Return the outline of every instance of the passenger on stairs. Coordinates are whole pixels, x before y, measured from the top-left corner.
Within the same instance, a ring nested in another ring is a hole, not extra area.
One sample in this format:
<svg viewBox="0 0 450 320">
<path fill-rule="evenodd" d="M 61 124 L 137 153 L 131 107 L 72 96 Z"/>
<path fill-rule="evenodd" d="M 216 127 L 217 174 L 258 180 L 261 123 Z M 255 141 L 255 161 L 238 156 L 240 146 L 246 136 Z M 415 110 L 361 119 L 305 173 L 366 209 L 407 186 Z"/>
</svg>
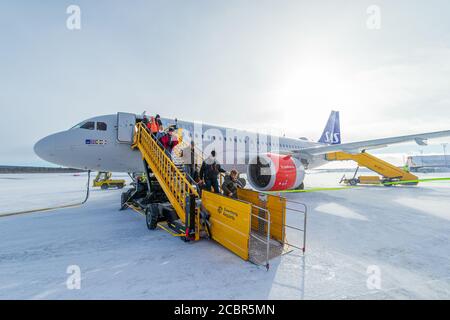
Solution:
<svg viewBox="0 0 450 320">
<path fill-rule="evenodd" d="M 166 152 L 170 159 L 171 157 L 172 159 L 171 154 L 173 149 L 178 143 L 177 137 L 173 134 L 174 130 L 173 128 L 169 128 L 168 132 L 159 139 Z"/>
<path fill-rule="evenodd" d="M 159 126 L 158 121 L 156 118 L 152 117 L 151 118 L 148 124 L 147 123 L 147 127 L 150 131 L 152 135 L 156 136 L 159 130 Z"/>
<path fill-rule="evenodd" d="M 142 121 L 143 125 L 147 128 L 148 128 L 148 122 L 149 122 L 147 117 L 144 115 Z"/>
<path fill-rule="evenodd" d="M 193 177 L 194 172 L 195 158 L 195 145 L 194 141 L 191 141 L 190 145 L 186 147 L 181 150 L 181 155 L 184 165 L 185 172 L 191 177 Z"/>
<path fill-rule="evenodd" d="M 216 159 L 216 153 L 213 149 L 210 156 L 203 161 L 200 171 L 200 178 L 204 183 L 204 189 L 210 191 L 211 191 L 211 187 L 213 188 L 215 193 L 220 193 L 218 178 L 219 173 L 224 173 L 226 172 L 219 164 Z"/>
<path fill-rule="evenodd" d="M 158 127 L 161 127 L 163 125 L 161 119 L 160 120 L 160 116 L 158 113 L 155 117 L 156 125 L 157 123 Z"/>
<path fill-rule="evenodd" d="M 156 139 L 159 141 L 160 138 L 166 134 L 164 130 L 164 128 L 161 124 L 161 126 L 159 126 L 159 130 L 157 134 L 156 135 Z"/>
<path fill-rule="evenodd" d="M 237 190 L 240 186 L 238 179 L 239 178 L 239 174 L 237 170 L 233 169 L 232 169 L 230 173 L 230 174 L 225 175 L 224 181 L 222 185 L 222 189 L 223 193 L 225 196 L 237 199 Z"/>
</svg>

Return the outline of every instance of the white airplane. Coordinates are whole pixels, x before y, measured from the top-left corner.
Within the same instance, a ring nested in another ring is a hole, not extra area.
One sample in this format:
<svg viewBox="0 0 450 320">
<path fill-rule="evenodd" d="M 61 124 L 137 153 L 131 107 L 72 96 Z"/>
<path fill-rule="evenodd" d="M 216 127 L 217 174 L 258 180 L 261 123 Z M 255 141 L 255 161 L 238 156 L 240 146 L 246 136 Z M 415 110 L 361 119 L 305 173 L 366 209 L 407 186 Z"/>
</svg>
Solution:
<svg viewBox="0 0 450 320">
<path fill-rule="evenodd" d="M 253 188 L 262 191 L 268 191 L 297 189 L 302 187 L 306 169 L 316 168 L 326 163 L 325 154 L 340 151 L 354 153 L 404 142 L 415 141 L 420 145 L 426 144 L 426 139 L 450 136 L 450 130 L 347 143 L 341 143 L 339 116 L 339 112 L 332 111 L 321 137 L 317 143 L 303 138 L 296 139 L 255 133 L 212 125 L 207 125 L 173 119 L 161 118 L 164 127 L 175 124 L 182 130 L 184 137 L 191 139 L 205 151 L 215 149 L 225 169 L 237 168 L 240 172 L 247 172 L 247 179 Z M 99 116 L 85 120 L 68 130 L 48 136 L 38 141 L 34 147 L 35 153 L 42 159 L 52 163 L 67 167 L 96 171 L 137 173 L 144 172 L 144 165 L 140 151 L 130 149 L 133 138 L 136 122 L 142 121 L 143 115 L 119 112 L 118 114 Z"/>
</svg>

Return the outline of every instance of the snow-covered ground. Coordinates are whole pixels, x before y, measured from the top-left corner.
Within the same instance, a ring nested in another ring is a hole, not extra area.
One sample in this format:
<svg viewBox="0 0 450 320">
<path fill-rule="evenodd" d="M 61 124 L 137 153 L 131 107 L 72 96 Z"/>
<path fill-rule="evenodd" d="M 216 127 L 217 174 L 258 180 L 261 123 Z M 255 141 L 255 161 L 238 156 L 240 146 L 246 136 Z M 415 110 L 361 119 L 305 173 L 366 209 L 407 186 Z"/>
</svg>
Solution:
<svg viewBox="0 0 450 320">
<path fill-rule="evenodd" d="M 450 299 L 450 183 L 433 182 L 413 187 L 367 187 L 286 195 L 290 199 L 306 203 L 309 210 L 306 256 L 296 251 L 273 260 L 269 271 L 244 261 L 214 242 L 205 240 L 194 243 L 184 243 L 161 230 L 151 232 L 147 230 L 143 217 L 129 210 L 124 212 L 118 211 L 121 190 L 93 190 L 89 201 L 84 206 L 47 212 L 0 218 L 0 299 L 7 299 L 284 299 L 389 299 L 393 298 L 422 299 Z M 38 174 L 34 175 L 0 175 L 0 214 L 15 211 L 76 202 L 83 199 L 86 176 L 67 174 Z M 343 173 L 314 173 L 307 176 L 306 184 L 310 186 L 330 187 L 336 186 Z M 72 265 L 80 266 L 81 273 L 81 290 L 69 290 L 66 285 L 68 277 L 67 268 Z M 297 216 L 291 215 L 287 218 L 293 225 L 301 222 Z M 288 238 L 294 238 L 292 231 L 288 231 Z"/>
</svg>

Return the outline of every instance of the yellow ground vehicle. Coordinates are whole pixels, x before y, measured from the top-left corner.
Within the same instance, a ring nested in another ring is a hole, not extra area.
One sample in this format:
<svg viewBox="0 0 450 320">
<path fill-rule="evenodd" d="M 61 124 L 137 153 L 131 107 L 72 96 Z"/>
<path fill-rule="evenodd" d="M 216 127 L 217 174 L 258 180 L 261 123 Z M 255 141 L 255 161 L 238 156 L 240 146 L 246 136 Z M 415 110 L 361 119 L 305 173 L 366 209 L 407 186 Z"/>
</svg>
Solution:
<svg viewBox="0 0 450 320">
<path fill-rule="evenodd" d="M 383 180 L 378 176 L 361 176 L 357 177 L 353 176 L 353 178 L 347 179 L 344 174 L 340 182 L 340 183 L 344 183 L 353 186 L 359 184 L 364 184 L 371 185 L 369 184 L 377 185 L 382 184 Z"/>
<path fill-rule="evenodd" d="M 112 173 L 110 172 L 98 172 L 97 176 L 96 177 L 93 181 L 93 187 L 99 187 L 104 190 L 111 188 L 115 188 L 122 189 L 125 185 L 125 180 L 121 179 L 111 179 Z"/>
<path fill-rule="evenodd" d="M 381 159 L 367 153 L 364 151 L 360 153 L 353 154 L 342 152 L 337 152 L 326 154 L 326 160 L 331 161 L 335 161 L 352 160 L 358 163 L 358 167 L 354 174 L 353 178 L 349 179 L 345 178 L 345 176 L 339 181 L 353 186 L 359 184 L 381 184 L 387 186 L 391 186 L 395 184 L 418 185 L 418 177 Z M 359 167 L 365 167 L 379 174 L 381 176 L 362 176 L 356 177 Z"/>
</svg>

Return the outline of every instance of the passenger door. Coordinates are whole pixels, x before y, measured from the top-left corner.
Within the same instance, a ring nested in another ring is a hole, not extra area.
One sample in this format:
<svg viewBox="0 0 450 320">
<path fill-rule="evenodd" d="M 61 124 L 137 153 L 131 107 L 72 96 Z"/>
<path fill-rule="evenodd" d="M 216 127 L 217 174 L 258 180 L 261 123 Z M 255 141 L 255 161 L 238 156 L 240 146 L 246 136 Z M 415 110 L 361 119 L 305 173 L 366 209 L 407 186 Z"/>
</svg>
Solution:
<svg viewBox="0 0 450 320">
<path fill-rule="evenodd" d="M 134 130 L 136 122 L 136 118 L 135 114 L 119 112 L 117 116 L 117 122 L 118 132 L 117 139 L 119 143 L 127 143 L 131 144 L 133 142 Z"/>
</svg>

